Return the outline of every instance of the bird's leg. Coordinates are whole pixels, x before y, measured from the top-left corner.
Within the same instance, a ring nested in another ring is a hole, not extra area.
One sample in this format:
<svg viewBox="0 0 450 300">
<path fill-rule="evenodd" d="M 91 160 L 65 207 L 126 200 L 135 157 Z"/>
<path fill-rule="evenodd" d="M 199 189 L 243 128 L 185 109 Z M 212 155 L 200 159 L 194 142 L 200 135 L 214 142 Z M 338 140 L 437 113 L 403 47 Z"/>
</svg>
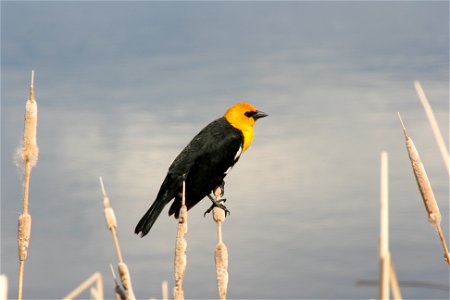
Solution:
<svg viewBox="0 0 450 300">
<path fill-rule="evenodd" d="M 224 192 L 224 182 L 222 182 L 222 184 L 215 189 L 214 192 L 214 197 L 210 194 L 207 195 L 208 197 L 212 202 L 213 203 L 210 208 L 205 211 L 204 216 L 206 216 L 206 214 L 210 213 L 214 207 L 218 207 L 224 210 L 225 212 L 225 216 L 229 215 L 230 211 L 222 203 L 226 202 L 226 198 L 220 198 L 223 196 Z"/>
<path fill-rule="evenodd" d="M 226 207 L 226 206 L 221 203 L 227 202 L 226 201 L 226 199 L 216 199 L 212 196 L 209 194 L 208 193 L 208 197 L 212 202 L 213 203 L 210 208 L 209 208 L 205 211 L 204 216 L 212 211 L 214 207 L 218 207 L 222 208 L 225 212 L 225 215 L 229 215 L 230 213 L 230 212 Z"/>
<path fill-rule="evenodd" d="M 218 189 L 220 189 L 220 196 L 219 198 L 223 197 L 225 191 L 224 189 L 225 185 L 225 181 L 222 181 L 221 185 L 217 188 L 214 191 L 214 193 L 218 192 Z M 225 201 L 224 202 L 227 200 L 225 199 L 224 199 Z M 216 196 L 217 198 L 217 195 Z"/>
</svg>

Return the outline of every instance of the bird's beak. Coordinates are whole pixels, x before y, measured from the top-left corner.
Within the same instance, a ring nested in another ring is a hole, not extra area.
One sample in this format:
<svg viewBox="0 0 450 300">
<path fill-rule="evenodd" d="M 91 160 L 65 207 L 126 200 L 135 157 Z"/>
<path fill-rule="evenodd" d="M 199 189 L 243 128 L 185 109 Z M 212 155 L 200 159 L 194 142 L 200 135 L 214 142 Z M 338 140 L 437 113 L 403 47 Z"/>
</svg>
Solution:
<svg viewBox="0 0 450 300">
<path fill-rule="evenodd" d="M 259 111 L 257 110 L 255 114 L 254 113 L 252 117 L 256 120 L 260 118 L 266 117 L 269 115 L 261 111 Z"/>
</svg>

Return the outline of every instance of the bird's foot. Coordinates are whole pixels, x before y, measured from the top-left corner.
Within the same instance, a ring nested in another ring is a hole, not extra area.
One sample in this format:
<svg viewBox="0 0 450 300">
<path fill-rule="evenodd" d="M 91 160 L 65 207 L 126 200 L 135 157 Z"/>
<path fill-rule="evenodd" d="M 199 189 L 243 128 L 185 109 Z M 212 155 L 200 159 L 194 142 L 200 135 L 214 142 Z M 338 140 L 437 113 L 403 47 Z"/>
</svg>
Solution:
<svg viewBox="0 0 450 300">
<path fill-rule="evenodd" d="M 213 210 L 214 207 L 218 207 L 224 210 L 225 212 L 225 217 L 228 215 L 230 215 L 230 211 L 226 208 L 226 206 L 221 203 L 227 202 L 226 201 L 226 199 L 213 199 L 215 198 L 210 195 L 207 195 L 208 197 L 213 203 L 210 208 L 207 209 L 204 214 L 204 217 Z"/>
</svg>

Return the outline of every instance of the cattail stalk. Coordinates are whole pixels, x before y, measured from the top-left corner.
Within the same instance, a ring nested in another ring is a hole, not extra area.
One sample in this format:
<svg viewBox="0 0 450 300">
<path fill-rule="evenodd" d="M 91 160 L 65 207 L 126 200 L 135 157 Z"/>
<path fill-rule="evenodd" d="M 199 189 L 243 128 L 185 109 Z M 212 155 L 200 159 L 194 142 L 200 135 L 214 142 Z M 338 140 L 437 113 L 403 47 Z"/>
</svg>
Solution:
<svg viewBox="0 0 450 300">
<path fill-rule="evenodd" d="M 168 294 L 169 296 L 168 287 L 168 281 L 164 280 L 162 283 L 162 300 L 168 300 Z"/>
<path fill-rule="evenodd" d="M 417 93 L 429 121 L 431 127 L 440 152 L 448 173 L 450 178 L 449 154 L 441 132 L 432 109 L 427 98 L 423 89 L 419 81 L 415 81 L 414 84 Z"/>
<path fill-rule="evenodd" d="M 406 146 L 412 166 L 415 177 L 427 212 L 428 218 L 428 222 L 435 225 L 437 229 L 441 242 L 444 252 L 444 257 L 448 264 L 450 264 L 450 254 L 443 234 L 441 228 L 440 224 L 441 220 L 441 214 L 433 193 L 431 185 L 424 167 L 422 163 L 418 152 L 411 138 L 407 134 L 407 132 L 399 112 L 398 114 L 401 124 L 406 142 Z"/>
<path fill-rule="evenodd" d="M 118 283 L 116 275 L 113 267 L 111 263 L 110 266 L 115 286 L 115 295 L 117 300 L 126 300 L 126 292 L 120 284 Z"/>
<path fill-rule="evenodd" d="M 390 281 L 391 285 L 390 286 L 392 291 L 393 299 L 398 300 L 402 300 L 402 297 L 398 281 L 392 258 L 390 260 Z"/>
<path fill-rule="evenodd" d="M 215 250 L 215 255 L 216 275 L 219 298 L 222 300 L 226 299 L 228 282 L 228 253 L 226 245 L 223 243 L 222 234 L 222 224 L 226 217 L 225 211 L 221 208 L 217 206 L 213 208 L 213 218 L 217 225 L 217 229 L 218 243 Z M 222 193 L 221 187 L 217 187 L 214 192 L 216 200 L 220 201 Z"/>
<path fill-rule="evenodd" d="M 6 275 L 2 274 L 1 276 L 0 274 L 0 300 L 7 300 L 8 298 L 8 279 Z"/>
<path fill-rule="evenodd" d="M 188 220 L 187 208 L 185 204 L 185 180 L 183 180 L 182 197 L 182 205 L 180 209 L 179 217 L 178 222 L 178 230 L 176 238 L 175 257 L 175 285 L 173 289 L 173 299 L 177 300 L 184 299 L 184 293 L 182 285 L 187 262 L 186 250 L 187 248 L 187 242 L 185 238 L 188 228 L 187 222 Z"/>
<path fill-rule="evenodd" d="M 381 165 L 380 202 L 380 239 L 379 248 L 380 270 L 380 278 L 379 295 L 379 299 L 389 299 L 389 280 L 390 266 L 389 239 L 389 226 L 388 191 L 388 156 L 387 152 L 382 152 L 381 157 Z"/>
<path fill-rule="evenodd" d="M 132 287 L 131 280 L 128 268 L 124 262 L 119 242 L 117 230 L 117 220 L 113 209 L 110 204 L 109 198 L 106 193 L 103 182 L 102 177 L 99 177 L 102 193 L 105 218 L 107 227 L 111 232 L 113 239 L 118 259 L 118 269 L 122 285 L 126 292 L 126 299 L 136 299 Z"/>
<path fill-rule="evenodd" d="M 19 267 L 18 290 L 18 294 L 17 298 L 20 300 L 23 298 L 23 285 L 24 265 L 27 257 L 31 231 L 31 217 L 28 212 L 29 202 L 29 190 L 31 169 L 37 162 L 39 152 L 36 140 L 37 122 L 37 103 L 34 97 L 34 71 L 32 71 L 29 98 L 26 103 L 24 123 L 24 130 L 22 147 L 19 151 L 20 157 L 25 170 L 23 188 L 24 188 L 23 197 L 23 209 L 18 222 L 18 245 Z"/>
<path fill-rule="evenodd" d="M 83 282 L 77 287 L 63 298 L 65 300 L 69 300 L 74 299 L 89 288 L 91 286 L 96 283 L 95 289 L 95 293 L 98 298 L 96 299 L 104 299 L 103 294 L 103 281 L 101 273 L 97 272 L 96 272 Z"/>
</svg>

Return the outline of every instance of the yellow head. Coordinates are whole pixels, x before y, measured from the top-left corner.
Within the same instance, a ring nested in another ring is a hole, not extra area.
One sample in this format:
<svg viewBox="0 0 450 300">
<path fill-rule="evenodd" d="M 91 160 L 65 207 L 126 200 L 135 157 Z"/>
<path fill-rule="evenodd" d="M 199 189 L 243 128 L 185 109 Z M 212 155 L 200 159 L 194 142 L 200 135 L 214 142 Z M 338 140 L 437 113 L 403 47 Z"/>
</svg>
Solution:
<svg viewBox="0 0 450 300">
<path fill-rule="evenodd" d="M 244 138 L 244 142 L 242 151 L 245 151 L 250 145 L 253 139 L 253 126 L 258 118 L 269 116 L 263 112 L 257 110 L 256 108 L 249 104 L 244 102 L 240 102 L 229 108 L 225 113 L 224 118 L 234 127 L 240 130 L 243 134 Z"/>
</svg>

